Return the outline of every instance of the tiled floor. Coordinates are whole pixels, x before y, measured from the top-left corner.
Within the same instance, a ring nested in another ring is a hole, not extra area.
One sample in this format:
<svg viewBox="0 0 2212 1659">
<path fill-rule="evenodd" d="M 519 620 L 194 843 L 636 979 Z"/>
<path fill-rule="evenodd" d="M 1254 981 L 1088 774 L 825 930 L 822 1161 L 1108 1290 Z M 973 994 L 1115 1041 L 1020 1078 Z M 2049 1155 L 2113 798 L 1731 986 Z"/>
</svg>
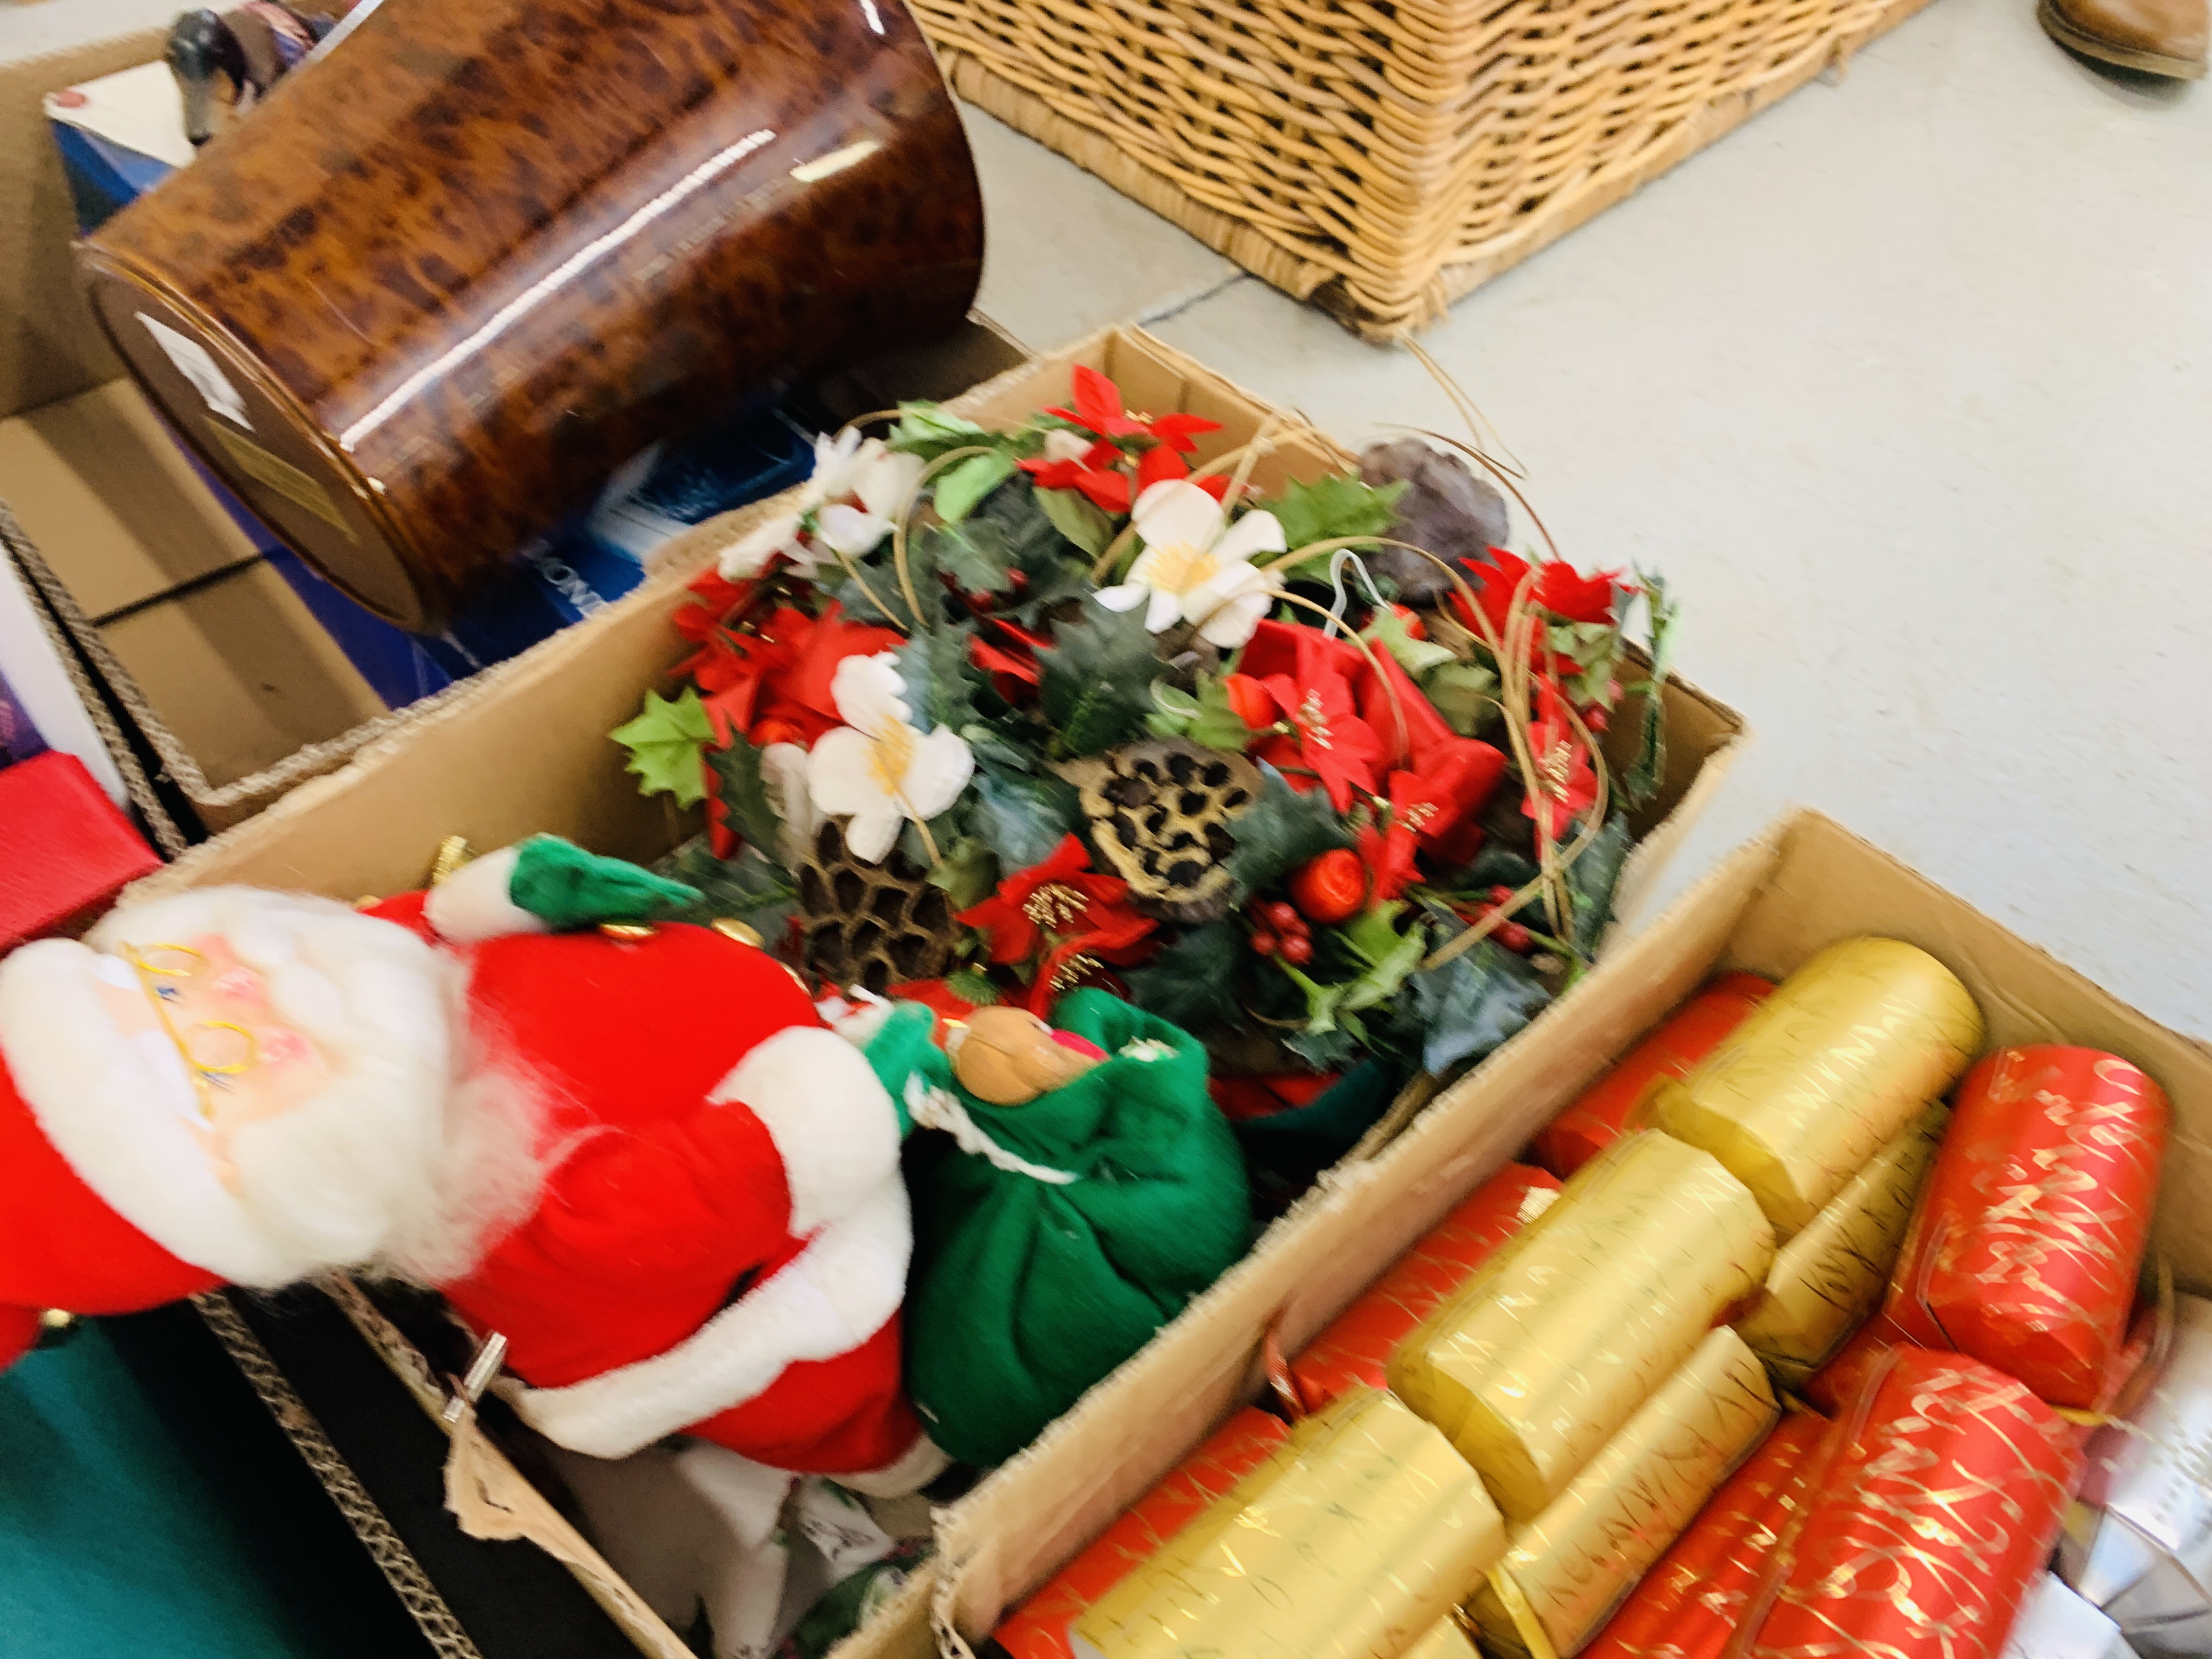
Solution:
<svg viewBox="0 0 2212 1659">
<path fill-rule="evenodd" d="M 1464 301 L 1424 342 L 1485 408 L 1530 471 L 1533 497 L 1572 560 L 1664 569 L 1688 604 L 1682 672 L 1752 720 L 1759 739 L 1662 886 L 1671 893 L 1790 801 L 1817 805 L 2177 1029 L 2212 1036 L 2212 87 L 2107 79 L 2049 44 L 2024 0 L 1939 0 L 1917 18 L 1626 203 Z M 1395 422 L 1445 427 L 1450 411 L 1409 355 L 1364 346 L 1029 141 L 970 111 L 993 222 L 985 307 L 1037 347 L 1128 318 L 1355 442 Z"/>
</svg>

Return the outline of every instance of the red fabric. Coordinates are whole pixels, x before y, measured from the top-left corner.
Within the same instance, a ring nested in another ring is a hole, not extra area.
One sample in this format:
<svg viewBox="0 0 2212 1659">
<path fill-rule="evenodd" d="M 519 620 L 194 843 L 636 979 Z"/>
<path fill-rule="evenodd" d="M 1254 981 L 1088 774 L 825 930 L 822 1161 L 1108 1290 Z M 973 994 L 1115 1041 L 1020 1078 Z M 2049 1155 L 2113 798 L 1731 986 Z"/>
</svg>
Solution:
<svg viewBox="0 0 2212 1659">
<path fill-rule="evenodd" d="M 768 1389 L 744 1405 L 691 1426 L 689 1432 L 733 1449 L 772 1468 L 823 1474 L 858 1474 L 880 1469 L 897 1461 L 915 1445 L 923 1429 L 902 1391 L 902 1331 L 896 1316 L 860 1347 L 830 1360 L 790 1364 Z"/>
<path fill-rule="evenodd" d="M 1237 1413 L 994 1632 L 993 1640 L 1013 1659 L 1073 1659 L 1069 1627 L 1147 1558 L 1188 1526 L 1239 1480 L 1262 1464 L 1287 1438 L 1291 1431 L 1280 1419 L 1248 1407 Z"/>
<path fill-rule="evenodd" d="M 2022 1597 L 2042 1574 L 2082 1465 L 2072 1429 L 2018 1382 L 1971 1358 L 1907 1346 L 1890 1351 L 1867 1376 L 1807 1468 L 1810 1502 L 1795 1534 L 1786 1537 L 1762 1587 L 1765 1611 L 1749 1650 L 1753 1659 L 1991 1659 L 2001 1651 Z"/>
<path fill-rule="evenodd" d="M 60 1309 L 88 1316 L 141 1311 L 218 1286 L 218 1278 L 174 1256 L 109 1207 L 78 1176 L 46 1139 L 0 1060 L 0 1172 L 4 1172 L 5 1192 L 0 1192 L 0 1308 Z M 6 1362 L 5 1317 L 0 1317 L 0 1364 Z"/>
<path fill-rule="evenodd" d="M 1826 1419 L 1802 1413 L 1786 1416 L 1699 1513 L 1691 1526 L 1645 1577 L 1583 1655 L 1584 1659 L 1722 1659 L 1769 1565 L 1784 1527 L 1806 1501 L 1799 1474 L 1829 1427 Z"/>
<path fill-rule="evenodd" d="M 1905 1340 L 1967 1352 L 2015 1376 L 2053 1406 L 2094 1407 L 2122 1348 L 2150 1226 L 2171 1114 L 2163 1091 L 2135 1066 L 2102 1051 L 2054 1044 L 2002 1050 L 1980 1062 L 1960 1086 L 1954 1113 L 1893 1276 L 1883 1315 Z"/>
<path fill-rule="evenodd" d="M 1563 1180 L 1638 1123 L 1638 1109 L 1656 1081 L 1684 1077 L 1711 1052 L 1774 988 L 1773 982 L 1749 974 L 1732 973 L 1716 979 L 1673 1015 L 1534 1139 L 1535 1161 Z"/>
<path fill-rule="evenodd" d="M 1395 1264 L 1297 1357 L 1290 1368 L 1307 1407 L 1313 1411 L 1358 1385 L 1387 1388 L 1386 1371 L 1391 1353 L 1413 1329 L 1470 1280 L 1489 1255 L 1534 1218 L 1533 1193 L 1559 1191 L 1559 1182 L 1541 1170 L 1511 1164 L 1478 1189 Z"/>
<path fill-rule="evenodd" d="M 0 1370 L 4 1370 L 35 1344 L 40 1331 L 40 1312 L 32 1309 L 0 1305 Z"/>
<path fill-rule="evenodd" d="M 32 939 L 70 932 L 74 925 L 106 906 L 125 884 L 160 867 L 161 860 L 75 756 L 52 750 L 0 769 L 0 952 Z"/>
<path fill-rule="evenodd" d="M 527 1081 L 556 1107 L 537 1150 L 556 1162 L 532 1214 L 447 1295 L 472 1323 L 507 1334 L 512 1369 L 536 1387 L 562 1387 L 672 1347 L 714 1316 L 746 1273 L 763 1275 L 796 1252 L 781 1161 L 766 1129 L 750 1112 L 707 1106 L 705 1098 L 748 1051 L 779 1030 L 821 1023 L 805 994 L 763 953 L 697 927 L 660 926 L 648 939 L 617 943 L 594 933 L 508 936 L 474 949 L 470 1017 L 490 1069 Z"/>
<path fill-rule="evenodd" d="M 708 1106 L 706 1097 L 750 1049 L 780 1030 L 822 1024 L 805 992 L 766 954 L 703 928 L 663 923 L 644 940 L 616 942 L 597 933 L 508 936 L 472 950 L 471 1022 L 489 1068 L 529 1082 L 556 1107 L 540 1139 L 539 1153 L 556 1164 L 532 1213 L 463 1280 L 440 1288 L 472 1328 L 507 1336 L 509 1369 L 535 1388 L 561 1388 L 659 1354 L 693 1336 L 725 1306 L 786 1266 L 804 1245 L 789 1233 L 790 1200 L 781 1158 L 761 1120 L 738 1105 Z M 899 1392 L 899 1326 L 896 1317 L 862 1347 L 831 1360 L 793 1365 L 763 1394 L 689 1430 L 774 1468 L 859 1474 L 896 1460 L 920 1432 Z M 385 908 L 398 919 L 416 906 L 409 900 Z"/>
</svg>

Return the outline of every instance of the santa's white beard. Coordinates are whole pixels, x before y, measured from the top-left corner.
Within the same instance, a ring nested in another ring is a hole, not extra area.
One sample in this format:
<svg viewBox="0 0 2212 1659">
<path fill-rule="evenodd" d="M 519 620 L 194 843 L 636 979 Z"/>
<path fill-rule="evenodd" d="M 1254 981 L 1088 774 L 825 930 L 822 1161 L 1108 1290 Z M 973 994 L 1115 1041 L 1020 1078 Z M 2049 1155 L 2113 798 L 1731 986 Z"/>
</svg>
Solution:
<svg viewBox="0 0 2212 1659">
<path fill-rule="evenodd" d="M 238 889 L 191 892 L 110 916 L 92 941 L 112 948 L 126 939 L 178 939 L 217 933 L 266 981 L 271 1012 L 313 1042 L 331 1068 L 331 1080 L 303 1105 L 234 1128 L 227 1146 L 234 1201 L 295 1278 L 336 1267 L 388 1272 L 433 1284 L 459 1277 L 530 1207 L 542 1176 L 534 1155 L 536 1090 L 497 1077 L 462 1075 L 474 1057 L 466 1031 L 465 969 L 404 928 L 323 899 Z"/>
</svg>

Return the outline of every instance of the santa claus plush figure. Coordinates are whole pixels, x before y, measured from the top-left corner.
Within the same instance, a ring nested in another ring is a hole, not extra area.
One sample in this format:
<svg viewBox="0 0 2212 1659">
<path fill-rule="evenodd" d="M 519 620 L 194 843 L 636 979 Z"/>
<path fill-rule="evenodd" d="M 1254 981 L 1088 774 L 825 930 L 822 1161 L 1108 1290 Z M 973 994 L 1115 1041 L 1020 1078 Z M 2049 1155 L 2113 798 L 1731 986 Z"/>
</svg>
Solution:
<svg viewBox="0 0 2212 1659">
<path fill-rule="evenodd" d="M 0 964 L 0 1364 L 30 1345 L 44 1308 L 93 1315 L 137 1310 L 226 1283 L 271 1289 L 339 1267 L 389 1273 L 438 1288 L 478 1335 L 507 1338 L 508 1395 L 524 1419 L 566 1448 L 620 1458 L 680 1430 L 763 1463 L 890 1494 L 918 1487 L 944 1466 L 900 1394 L 900 1309 L 911 1245 L 896 1109 L 860 1052 L 823 1024 L 803 987 L 758 946 L 710 928 L 647 920 L 696 894 L 544 836 L 468 864 L 435 888 L 359 910 L 319 898 L 231 887 L 191 891 L 118 909 L 86 940 L 33 943 Z"/>
</svg>

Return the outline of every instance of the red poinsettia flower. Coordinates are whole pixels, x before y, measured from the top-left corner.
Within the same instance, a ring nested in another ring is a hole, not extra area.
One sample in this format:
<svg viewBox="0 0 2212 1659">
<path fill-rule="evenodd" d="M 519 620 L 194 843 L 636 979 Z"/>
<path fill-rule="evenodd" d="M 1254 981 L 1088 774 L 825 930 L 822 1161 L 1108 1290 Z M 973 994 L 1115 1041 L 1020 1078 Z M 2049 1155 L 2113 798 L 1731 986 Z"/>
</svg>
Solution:
<svg viewBox="0 0 2212 1659">
<path fill-rule="evenodd" d="M 849 655 L 870 655 L 900 646 L 903 637 L 895 630 L 846 621 L 834 603 L 819 618 L 788 605 L 777 609 L 749 634 L 719 628 L 680 669 L 697 682 L 720 744 L 727 744 L 733 734 L 744 733 L 757 744 L 782 739 L 809 745 L 842 722 L 829 689 L 838 663 Z M 772 735 L 762 735 L 758 728 L 773 722 Z"/>
<path fill-rule="evenodd" d="M 1029 962 L 1050 939 L 1079 946 L 1080 951 L 1102 961 L 1126 963 L 1142 953 L 1141 944 L 1158 925 L 1152 919 L 1138 915 L 1127 903 L 1127 884 L 1123 879 L 1091 872 L 1088 851 L 1078 837 L 1070 833 L 1045 860 L 1002 878 L 993 896 L 957 915 L 957 921 L 986 933 L 991 961 L 1003 964 Z"/>
<path fill-rule="evenodd" d="M 1134 435 L 1146 432 L 1145 424 L 1127 416 L 1118 386 L 1106 375 L 1085 366 L 1076 365 L 1071 376 L 1074 409 L 1054 407 L 1045 411 L 1076 423 L 1102 437 Z"/>
<path fill-rule="evenodd" d="M 1410 757 L 1416 767 L 1425 766 L 1437 752 L 1464 739 L 1461 738 L 1395 659 L 1386 651 L 1378 649 L 1372 662 L 1363 658 L 1353 680 L 1360 714 L 1384 740 L 1386 750 L 1395 762 Z"/>
<path fill-rule="evenodd" d="M 1287 674 L 1302 681 L 1321 672 L 1335 672 L 1347 680 L 1355 680 L 1366 664 L 1358 648 L 1343 638 L 1328 638 L 1316 628 L 1267 619 L 1258 623 L 1238 661 L 1238 672 L 1262 681 L 1275 675 Z"/>
<path fill-rule="evenodd" d="M 1079 457 L 1035 458 L 1019 462 L 1021 469 L 1032 474 L 1038 488 L 1079 490 L 1103 511 L 1116 516 L 1128 513 L 1133 498 L 1130 477 L 1120 468 L 1124 459 L 1122 451 L 1112 442 L 1102 437 Z"/>
<path fill-rule="evenodd" d="M 708 640 L 717 628 L 727 625 L 732 618 L 747 609 L 762 585 L 753 578 L 733 582 L 722 578 L 716 568 L 711 566 L 686 586 L 702 603 L 680 608 L 673 621 L 682 636 L 697 642 Z"/>
<path fill-rule="evenodd" d="M 1026 629 L 1001 617 L 986 616 L 980 618 L 981 626 L 969 641 L 969 659 L 975 666 L 992 675 L 994 688 L 1009 704 L 1026 702 L 1031 690 L 1041 683 L 1042 671 L 1035 653 L 1054 642 L 1050 635 Z"/>
<path fill-rule="evenodd" d="M 1350 687 L 1341 675 L 1323 671 L 1301 681 L 1284 674 L 1272 675 L 1262 682 L 1293 730 L 1301 765 L 1316 775 L 1338 813 L 1348 811 L 1355 790 L 1373 794 L 1376 786 L 1373 763 L 1383 756 L 1382 742 L 1359 714 Z"/>
<path fill-rule="evenodd" d="M 1550 561 L 1540 567 L 1534 591 L 1536 601 L 1556 616 L 1571 623 L 1610 623 L 1614 617 L 1615 592 L 1621 571 L 1601 572 L 1585 577 L 1564 561 Z"/>
<path fill-rule="evenodd" d="M 1046 411 L 1077 424 L 1101 438 L 1145 436 L 1155 439 L 1162 447 L 1186 454 L 1194 452 L 1196 436 L 1220 429 L 1222 423 L 1188 414 L 1172 414 L 1158 417 L 1130 415 L 1125 409 L 1119 388 L 1109 377 L 1080 364 L 1073 368 L 1072 378 L 1074 409 L 1052 408 Z"/>
<path fill-rule="evenodd" d="M 1607 623 L 1612 621 L 1620 572 L 1601 572 L 1586 578 L 1564 561 L 1548 561 L 1536 567 L 1530 598 L 1550 616 L 1569 622 Z M 1489 629 L 1486 632 L 1462 594 L 1454 589 L 1450 601 L 1462 620 L 1481 637 L 1503 639 L 1510 604 L 1532 566 L 1509 550 L 1489 548 L 1486 562 L 1463 561 Z M 1577 672 L 1580 665 L 1564 654 L 1550 653 L 1550 671 L 1564 677 Z M 1532 638 L 1530 661 L 1540 666 L 1546 663 L 1545 636 L 1540 629 Z"/>
<path fill-rule="evenodd" d="M 1559 693 L 1549 680 L 1538 680 L 1539 716 L 1526 727 L 1534 775 L 1527 780 L 1522 812 L 1536 820 L 1547 837 L 1558 842 L 1575 817 L 1588 811 L 1595 800 L 1596 781 L 1589 752 L 1569 723 Z"/>
<path fill-rule="evenodd" d="M 1197 436 L 1219 429 L 1222 423 L 1186 413 L 1152 417 L 1128 413 L 1115 382 L 1100 372 L 1079 365 L 1072 371 L 1073 408 L 1054 407 L 1045 411 L 1072 422 L 1100 441 L 1081 459 L 1042 458 L 1021 463 L 1042 488 L 1079 489 L 1103 510 L 1117 515 L 1129 512 L 1134 495 L 1154 484 L 1187 477 L 1190 468 L 1184 458 L 1195 451 Z M 1135 438 L 1153 440 L 1137 454 L 1134 486 L 1120 466 L 1126 454 L 1120 441 Z M 1226 491 L 1226 478 L 1207 478 L 1200 484 L 1219 501 Z"/>
<path fill-rule="evenodd" d="M 1385 829 L 1365 823 L 1356 831 L 1356 848 L 1369 873 L 1369 909 L 1394 901 L 1419 874 L 1416 861 L 1416 837 L 1413 831 L 1395 817 Z"/>
<path fill-rule="evenodd" d="M 1492 746 L 1475 739 L 1455 738 L 1451 746 L 1437 750 L 1418 769 L 1393 771 L 1388 784 L 1393 827 L 1401 824 L 1419 839 L 1421 848 L 1448 866 L 1465 864 L 1479 848 L 1483 836 L 1475 817 L 1505 769 L 1506 757 Z"/>
</svg>

